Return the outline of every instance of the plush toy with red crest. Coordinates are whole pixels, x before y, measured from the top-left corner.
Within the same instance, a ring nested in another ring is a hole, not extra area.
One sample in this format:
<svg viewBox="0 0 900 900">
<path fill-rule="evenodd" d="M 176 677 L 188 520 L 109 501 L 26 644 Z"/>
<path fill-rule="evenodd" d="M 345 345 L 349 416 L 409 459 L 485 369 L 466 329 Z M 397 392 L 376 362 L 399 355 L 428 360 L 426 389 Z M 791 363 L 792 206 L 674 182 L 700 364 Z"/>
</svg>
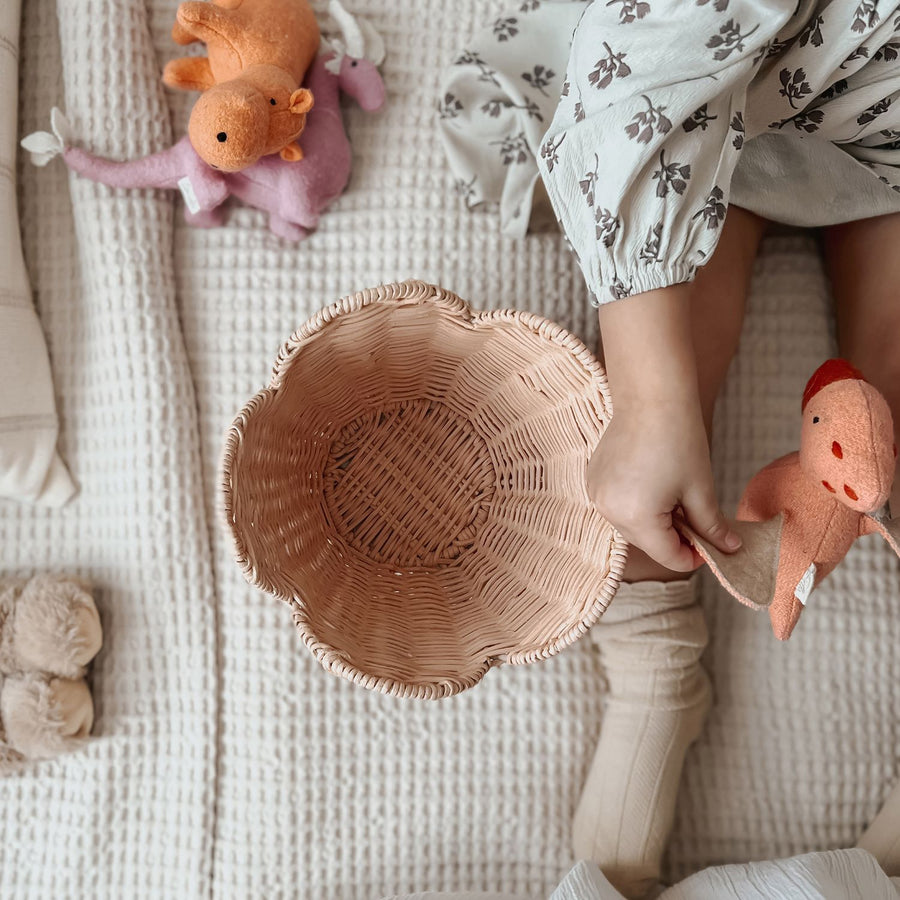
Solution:
<svg viewBox="0 0 900 900">
<path fill-rule="evenodd" d="M 885 399 L 851 364 L 839 358 L 824 363 L 811 377 L 803 396 L 801 449 L 772 463 L 752 478 L 739 504 L 736 527 L 744 542 L 737 554 L 725 555 L 698 537 L 683 521 L 678 527 L 704 558 L 722 585 L 739 601 L 756 608 L 768 607 L 775 636 L 782 641 L 789 638 L 814 588 L 840 563 L 858 537 L 879 532 L 900 556 L 900 518 L 889 519 L 878 516 L 891 494 L 897 456 L 891 412 Z"/>
</svg>

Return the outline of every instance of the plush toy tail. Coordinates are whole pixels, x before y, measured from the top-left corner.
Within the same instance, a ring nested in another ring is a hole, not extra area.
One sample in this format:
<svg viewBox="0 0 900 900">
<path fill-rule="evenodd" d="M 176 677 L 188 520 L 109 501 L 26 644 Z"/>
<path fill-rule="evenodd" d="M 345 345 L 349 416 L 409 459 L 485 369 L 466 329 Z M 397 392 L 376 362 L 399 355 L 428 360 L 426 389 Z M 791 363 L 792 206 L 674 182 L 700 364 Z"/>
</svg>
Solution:
<svg viewBox="0 0 900 900">
<path fill-rule="evenodd" d="M 64 115 L 58 108 L 54 107 L 51 112 L 51 132 L 38 131 L 27 136 L 21 140 L 21 146 L 31 154 L 31 160 L 34 165 L 42 167 L 64 152 L 71 142 L 71 128 Z"/>
<path fill-rule="evenodd" d="M 883 521 L 871 515 L 864 517 L 861 529 L 861 535 L 876 534 L 880 534 L 896 554 L 900 557 L 900 516 Z"/>
</svg>

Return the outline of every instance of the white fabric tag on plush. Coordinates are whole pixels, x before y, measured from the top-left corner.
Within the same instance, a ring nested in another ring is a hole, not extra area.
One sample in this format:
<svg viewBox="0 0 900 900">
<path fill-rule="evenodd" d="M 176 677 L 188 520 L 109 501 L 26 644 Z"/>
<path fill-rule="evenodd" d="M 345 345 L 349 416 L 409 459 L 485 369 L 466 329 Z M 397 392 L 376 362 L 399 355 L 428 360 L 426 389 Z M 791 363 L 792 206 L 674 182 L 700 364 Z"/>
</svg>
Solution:
<svg viewBox="0 0 900 900">
<path fill-rule="evenodd" d="M 184 176 L 176 183 L 183 197 L 189 212 L 193 214 L 199 213 L 200 205 L 188 176 Z"/>
<path fill-rule="evenodd" d="M 813 589 L 816 571 L 816 564 L 811 564 L 795 589 L 794 596 L 805 606 Z"/>
</svg>

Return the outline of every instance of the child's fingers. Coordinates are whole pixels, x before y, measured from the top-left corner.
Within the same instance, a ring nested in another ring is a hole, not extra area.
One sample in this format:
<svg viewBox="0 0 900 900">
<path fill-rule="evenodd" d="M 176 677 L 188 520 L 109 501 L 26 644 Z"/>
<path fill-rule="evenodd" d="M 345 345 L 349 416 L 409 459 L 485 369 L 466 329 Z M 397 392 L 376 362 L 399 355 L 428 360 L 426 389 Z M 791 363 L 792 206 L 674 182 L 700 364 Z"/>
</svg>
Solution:
<svg viewBox="0 0 900 900">
<path fill-rule="evenodd" d="M 650 518 L 644 523 L 633 524 L 622 534 L 630 543 L 642 550 L 659 564 L 673 571 L 680 572 L 690 572 L 697 568 L 698 563 L 691 548 L 683 542 L 672 525 L 670 517 Z"/>
<path fill-rule="evenodd" d="M 742 539 L 731 526 L 721 509 L 712 490 L 704 488 L 685 495 L 682 505 L 687 520 L 695 532 L 722 552 L 733 553 L 741 547 Z"/>
</svg>

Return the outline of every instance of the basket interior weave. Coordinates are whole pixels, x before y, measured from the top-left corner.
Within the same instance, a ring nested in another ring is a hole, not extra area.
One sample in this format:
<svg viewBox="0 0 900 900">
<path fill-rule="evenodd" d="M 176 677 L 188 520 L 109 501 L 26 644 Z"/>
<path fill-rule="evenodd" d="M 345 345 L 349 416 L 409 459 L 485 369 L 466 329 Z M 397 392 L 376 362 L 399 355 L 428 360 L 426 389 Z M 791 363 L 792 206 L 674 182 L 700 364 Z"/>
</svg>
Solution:
<svg viewBox="0 0 900 900">
<path fill-rule="evenodd" d="M 327 667 L 370 686 L 396 693 L 441 696 L 474 684 L 492 663 L 525 661 L 549 655 L 576 638 L 602 611 L 616 586 L 623 550 L 612 528 L 595 512 L 585 493 L 583 470 L 608 418 L 602 374 L 582 346 L 556 327 L 557 340 L 539 332 L 538 321 L 506 312 L 473 317 L 459 298 L 418 282 L 360 294 L 295 336 L 282 355 L 272 386 L 254 399 L 236 424 L 226 457 L 226 503 L 241 562 L 252 581 L 292 603 L 296 622 L 311 649 Z"/>
</svg>

